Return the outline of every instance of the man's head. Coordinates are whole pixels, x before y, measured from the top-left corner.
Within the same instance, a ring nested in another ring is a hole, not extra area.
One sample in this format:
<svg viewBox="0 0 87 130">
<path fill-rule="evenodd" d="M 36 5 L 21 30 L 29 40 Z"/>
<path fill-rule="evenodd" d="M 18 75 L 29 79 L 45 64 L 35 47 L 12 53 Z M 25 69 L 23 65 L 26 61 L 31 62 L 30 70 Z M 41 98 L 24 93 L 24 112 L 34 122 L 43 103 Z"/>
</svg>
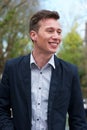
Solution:
<svg viewBox="0 0 87 130">
<path fill-rule="evenodd" d="M 59 12 L 47 10 L 43 10 L 39 11 L 31 17 L 29 27 L 29 33 L 31 30 L 38 31 L 40 26 L 39 22 L 42 20 L 49 18 L 52 18 L 56 20 L 60 18 L 59 14 L 57 13 Z"/>
<path fill-rule="evenodd" d="M 30 37 L 34 44 L 33 43 L 34 47 L 34 52 L 38 52 L 39 54 L 43 53 L 44 54 L 51 54 L 51 55 L 55 53 L 56 52 L 59 45 L 61 41 L 61 34 L 62 30 L 60 24 L 58 20 L 59 18 L 59 14 L 57 12 L 53 11 L 45 10 L 43 10 L 38 12 L 34 15 L 33 16 L 30 21 L 30 29 L 29 31 Z"/>
</svg>

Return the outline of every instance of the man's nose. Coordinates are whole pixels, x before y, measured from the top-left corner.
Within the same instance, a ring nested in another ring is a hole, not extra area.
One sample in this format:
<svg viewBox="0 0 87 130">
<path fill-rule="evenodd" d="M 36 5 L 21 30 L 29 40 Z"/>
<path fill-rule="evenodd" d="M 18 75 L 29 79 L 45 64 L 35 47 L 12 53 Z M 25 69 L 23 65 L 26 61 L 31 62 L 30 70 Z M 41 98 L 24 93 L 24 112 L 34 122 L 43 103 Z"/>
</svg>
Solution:
<svg viewBox="0 0 87 130">
<path fill-rule="evenodd" d="M 52 37 L 52 38 L 57 39 L 59 38 L 59 34 L 56 32 L 55 31 Z"/>
</svg>

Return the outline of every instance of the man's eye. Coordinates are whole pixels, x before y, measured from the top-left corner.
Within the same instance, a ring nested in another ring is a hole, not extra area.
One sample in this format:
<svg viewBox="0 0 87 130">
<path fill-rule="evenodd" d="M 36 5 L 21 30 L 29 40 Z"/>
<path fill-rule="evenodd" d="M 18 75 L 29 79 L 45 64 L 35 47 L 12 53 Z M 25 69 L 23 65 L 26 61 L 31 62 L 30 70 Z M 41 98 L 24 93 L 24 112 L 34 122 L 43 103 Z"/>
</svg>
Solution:
<svg viewBox="0 0 87 130">
<path fill-rule="evenodd" d="M 53 30 L 48 30 L 48 32 L 53 32 Z"/>
<path fill-rule="evenodd" d="M 59 34 L 61 34 L 61 32 L 56 32 Z"/>
</svg>

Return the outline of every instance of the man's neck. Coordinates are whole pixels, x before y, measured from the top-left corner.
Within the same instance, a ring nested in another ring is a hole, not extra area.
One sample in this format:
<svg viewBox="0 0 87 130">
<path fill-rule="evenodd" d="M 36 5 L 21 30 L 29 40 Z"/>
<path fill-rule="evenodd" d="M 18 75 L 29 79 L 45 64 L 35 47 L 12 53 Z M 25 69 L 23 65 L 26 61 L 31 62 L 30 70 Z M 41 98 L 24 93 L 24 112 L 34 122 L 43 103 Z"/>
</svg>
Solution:
<svg viewBox="0 0 87 130">
<path fill-rule="evenodd" d="M 47 55 L 43 54 L 37 54 L 39 53 L 36 54 L 33 50 L 32 54 L 36 63 L 37 64 L 39 68 L 41 68 L 49 61 L 52 56 L 53 55 L 49 55 L 45 54 Z"/>
</svg>

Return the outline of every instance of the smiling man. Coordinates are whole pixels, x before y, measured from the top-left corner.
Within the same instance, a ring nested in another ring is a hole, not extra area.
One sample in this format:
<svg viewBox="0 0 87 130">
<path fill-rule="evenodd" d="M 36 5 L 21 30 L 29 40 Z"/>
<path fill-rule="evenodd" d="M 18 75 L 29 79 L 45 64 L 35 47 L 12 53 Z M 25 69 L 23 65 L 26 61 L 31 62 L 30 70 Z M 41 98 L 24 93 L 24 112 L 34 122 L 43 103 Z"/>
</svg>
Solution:
<svg viewBox="0 0 87 130">
<path fill-rule="evenodd" d="M 59 21 L 59 14 L 55 11 L 46 10 L 42 10 L 34 14 L 30 20 L 29 27 L 29 34 L 34 46 L 32 51 L 31 54 L 17 58 L 9 60 L 6 63 L 1 82 L 0 83 L 0 130 L 65 130 L 66 120 L 66 116 L 68 112 L 69 118 L 69 126 L 70 130 L 87 130 L 86 116 L 85 113 L 83 105 L 83 101 L 81 92 L 79 79 L 78 75 L 77 68 L 76 66 L 66 62 L 56 57 L 55 54 L 58 48 L 62 38 L 61 36 L 62 30 Z M 10 107 L 12 109 L 13 115 L 13 119 L 11 116 L 10 111 Z"/>
<path fill-rule="evenodd" d="M 45 14 L 46 12 L 44 11 L 41 13 L 40 11 L 37 18 L 37 15 L 35 20 L 35 16 L 32 17 L 30 23 L 30 36 L 34 44 L 34 48 L 32 53 L 35 58 L 37 65 L 42 68 L 49 60 L 55 52 L 56 52 L 59 45 L 61 41 L 61 34 L 62 30 L 60 24 L 57 20 L 58 18 L 59 20 L 59 15 L 54 12 L 55 16 L 54 14 L 54 19 L 53 16 L 50 15 L 52 15 L 51 12 L 49 12 L 48 16 L 44 16 L 48 14 Z M 34 21 L 35 23 L 37 20 L 38 24 L 36 22 L 36 27 L 35 25 Z"/>
</svg>

